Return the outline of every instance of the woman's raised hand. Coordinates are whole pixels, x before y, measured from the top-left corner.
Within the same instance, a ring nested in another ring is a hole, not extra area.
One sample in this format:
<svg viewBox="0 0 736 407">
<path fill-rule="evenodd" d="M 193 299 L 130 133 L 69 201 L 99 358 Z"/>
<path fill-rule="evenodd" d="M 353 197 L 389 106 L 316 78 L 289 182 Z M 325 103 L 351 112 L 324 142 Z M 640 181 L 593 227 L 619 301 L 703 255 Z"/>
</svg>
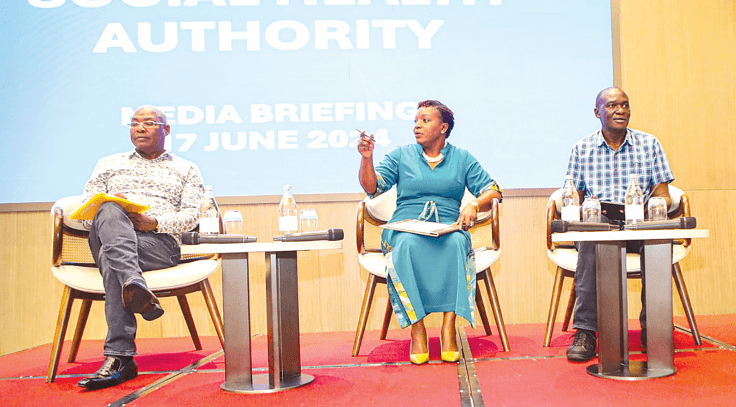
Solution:
<svg viewBox="0 0 736 407">
<path fill-rule="evenodd" d="M 364 158 L 371 158 L 373 153 L 374 146 L 375 140 L 373 135 L 367 135 L 365 131 L 363 131 L 360 136 L 360 140 L 358 144 L 358 150 Z"/>
</svg>

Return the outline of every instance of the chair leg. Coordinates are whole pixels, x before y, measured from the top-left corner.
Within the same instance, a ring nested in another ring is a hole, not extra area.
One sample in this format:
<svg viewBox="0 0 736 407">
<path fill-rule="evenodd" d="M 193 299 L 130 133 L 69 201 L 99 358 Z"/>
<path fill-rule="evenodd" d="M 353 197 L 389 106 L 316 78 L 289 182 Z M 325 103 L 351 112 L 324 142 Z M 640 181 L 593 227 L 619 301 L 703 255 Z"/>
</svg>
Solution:
<svg viewBox="0 0 736 407">
<path fill-rule="evenodd" d="M 222 318 L 210 284 L 207 278 L 200 283 L 200 289 L 203 295 L 204 299 L 215 329 L 222 346 L 224 349 L 224 326 Z"/>
<path fill-rule="evenodd" d="M 75 330 L 68 357 L 68 362 L 71 363 L 75 362 L 82 336 L 87 323 L 92 303 L 92 300 L 82 300 Z"/>
<path fill-rule="evenodd" d="M 387 303 L 382 326 L 380 337 L 381 340 L 385 340 L 387 335 L 387 333 L 393 313 L 393 308 L 392 308 L 390 300 Z"/>
<path fill-rule="evenodd" d="M 360 313 L 358 325 L 356 331 L 352 356 L 358 356 L 369 314 L 377 281 L 377 277 L 369 272 L 369 277 L 367 282 Z"/>
<path fill-rule="evenodd" d="M 66 285 L 63 292 L 53 340 L 47 375 L 46 383 L 50 383 L 54 381 L 58 367 L 59 360 L 62 349 L 74 298 L 72 291 L 73 289 Z"/>
<path fill-rule="evenodd" d="M 481 279 L 477 279 L 476 288 L 476 307 L 480 316 L 483 325 L 485 330 L 486 336 L 491 336 L 492 334 L 489 321 L 480 289 L 478 282 L 479 283 Z"/>
<path fill-rule="evenodd" d="M 490 269 L 487 269 L 481 272 L 485 274 L 482 278 L 486 281 L 486 289 L 491 307 L 494 314 L 494 318 L 497 326 L 504 351 L 508 352 L 510 348 L 500 305 L 492 274 L 490 273 Z"/>
<path fill-rule="evenodd" d="M 693 337 L 697 346 L 702 344 L 701 337 L 696 323 L 694 314 L 685 282 L 679 263 L 675 263 L 672 270 L 673 276 L 677 290 L 691 329 Z"/>
<path fill-rule="evenodd" d="M 563 269 L 558 266 L 557 268 L 548 315 L 546 331 L 543 346 L 548 347 L 550 346 L 552 334 L 560 299 L 564 278 Z"/>
<path fill-rule="evenodd" d="M 564 331 L 568 331 L 569 326 L 572 316 L 576 300 L 576 296 L 575 287 L 573 282 L 565 314 L 565 318 L 564 318 L 562 330 Z"/>
<path fill-rule="evenodd" d="M 202 346 L 197 332 L 188 302 L 185 295 L 178 295 L 177 298 L 185 320 L 187 326 L 193 341 L 196 350 L 201 350 Z"/>
</svg>

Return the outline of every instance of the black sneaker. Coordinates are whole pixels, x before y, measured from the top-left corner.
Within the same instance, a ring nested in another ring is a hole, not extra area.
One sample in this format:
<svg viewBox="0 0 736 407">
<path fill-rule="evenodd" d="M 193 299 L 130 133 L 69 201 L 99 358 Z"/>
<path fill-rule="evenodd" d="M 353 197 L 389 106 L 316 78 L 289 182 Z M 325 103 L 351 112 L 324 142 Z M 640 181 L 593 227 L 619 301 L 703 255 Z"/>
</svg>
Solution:
<svg viewBox="0 0 736 407">
<path fill-rule="evenodd" d="M 596 337 L 595 332 L 583 329 L 578 329 L 574 336 L 573 344 L 567 349 L 567 357 L 569 361 L 580 362 L 586 362 L 592 359 L 596 354 Z"/>
</svg>

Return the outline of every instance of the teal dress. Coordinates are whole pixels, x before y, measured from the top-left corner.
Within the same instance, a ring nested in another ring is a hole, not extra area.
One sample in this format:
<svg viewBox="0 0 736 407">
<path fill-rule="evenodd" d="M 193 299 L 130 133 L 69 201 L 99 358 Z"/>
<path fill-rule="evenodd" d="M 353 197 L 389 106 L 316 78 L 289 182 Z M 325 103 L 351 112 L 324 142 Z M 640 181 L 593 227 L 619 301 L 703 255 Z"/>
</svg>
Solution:
<svg viewBox="0 0 736 407">
<path fill-rule="evenodd" d="M 432 312 L 453 312 L 467 320 L 475 327 L 474 320 L 476 274 L 474 257 L 471 253 L 471 242 L 469 233 L 464 231 L 451 233 L 437 238 L 386 229 L 382 233 L 382 248 L 387 260 L 387 280 L 390 301 L 400 326 L 405 327 L 417 322 Z M 388 154 L 376 168 L 378 186 L 374 197 L 390 189 L 393 185 L 397 185 L 397 207 L 390 222 L 411 219 L 418 219 L 453 224 L 459 216 L 461 201 L 466 187 L 475 197 L 489 190 L 501 191 L 497 184 L 469 152 L 447 143 L 441 151 L 445 157 L 433 170 L 422 156 L 422 147 L 418 144 L 399 147 Z"/>
</svg>

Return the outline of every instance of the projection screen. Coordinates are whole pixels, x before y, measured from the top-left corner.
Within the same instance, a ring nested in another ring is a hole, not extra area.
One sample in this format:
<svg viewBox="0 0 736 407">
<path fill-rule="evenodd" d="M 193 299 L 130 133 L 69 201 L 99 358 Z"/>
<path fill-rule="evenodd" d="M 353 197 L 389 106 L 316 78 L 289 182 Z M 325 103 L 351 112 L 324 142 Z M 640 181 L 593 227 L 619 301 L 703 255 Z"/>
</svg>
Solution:
<svg viewBox="0 0 736 407">
<path fill-rule="evenodd" d="M 412 130 L 417 101 L 438 98 L 455 112 L 456 126 L 448 142 L 471 151 L 505 189 L 561 187 L 572 143 L 601 127 L 593 113 L 595 94 L 613 83 L 610 1 L 602 0 L 58 0 L 13 0 L 0 5 L 0 72 L 1 174 L 0 203 L 48 202 L 81 192 L 97 161 L 104 156 L 133 149 L 127 125 L 135 108 L 148 103 L 161 107 L 172 125 L 167 150 L 199 165 L 205 180 L 218 196 L 278 195 L 288 183 L 296 195 L 360 192 L 357 176 L 360 157 L 355 147 L 359 128 L 377 135 L 376 162 L 394 147 L 415 142 Z"/>
</svg>

